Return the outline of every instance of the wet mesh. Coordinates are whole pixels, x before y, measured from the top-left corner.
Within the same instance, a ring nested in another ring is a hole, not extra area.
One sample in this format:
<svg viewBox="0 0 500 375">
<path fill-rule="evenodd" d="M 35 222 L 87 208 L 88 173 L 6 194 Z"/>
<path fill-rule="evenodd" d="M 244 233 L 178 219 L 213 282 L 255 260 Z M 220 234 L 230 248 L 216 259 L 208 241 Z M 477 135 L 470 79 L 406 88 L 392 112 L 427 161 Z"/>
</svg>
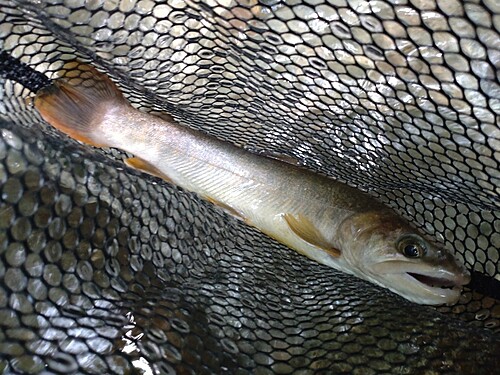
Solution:
<svg viewBox="0 0 500 375">
<path fill-rule="evenodd" d="M 251 0 L 187 1 L 12 1 L 0 0 L 0 370 L 6 373 L 164 374 L 327 373 L 371 374 L 388 373 L 492 374 L 500 368 L 500 304 L 498 298 L 500 231 L 499 191 L 500 131 L 500 5 L 494 0 L 475 2 L 419 0 L 367 1 L 358 0 L 256 1 Z M 118 150 L 101 150 L 83 146 L 52 129 L 26 101 L 68 62 L 76 58 L 96 66 L 115 80 L 133 105 L 143 111 L 172 114 L 181 124 L 198 129 L 252 151 L 290 155 L 311 169 L 358 187 L 386 203 L 430 236 L 445 244 L 473 273 L 473 290 L 467 288 L 456 306 L 433 308 L 412 304 L 386 290 L 311 261 L 282 246 L 188 192 L 124 167 Z"/>
</svg>

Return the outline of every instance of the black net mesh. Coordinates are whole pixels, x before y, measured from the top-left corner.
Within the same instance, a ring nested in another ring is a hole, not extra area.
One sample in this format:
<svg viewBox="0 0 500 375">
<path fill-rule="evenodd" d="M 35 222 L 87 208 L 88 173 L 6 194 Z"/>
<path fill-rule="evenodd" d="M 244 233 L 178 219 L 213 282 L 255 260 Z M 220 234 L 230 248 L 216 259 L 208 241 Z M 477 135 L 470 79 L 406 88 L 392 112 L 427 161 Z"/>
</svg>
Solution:
<svg viewBox="0 0 500 375">
<path fill-rule="evenodd" d="M 5 373 L 156 373 L 160 374 L 249 373 L 349 373 L 353 374 L 406 373 L 492 374 L 500 368 L 499 248 L 500 244 L 499 178 L 500 144 L 500 4 L 495 0 L 469 2 L 422 0 L 365 1 L 361 0 L 256 1 L 252 0 L 155 1 L 0 1 L 0 344 L 0 368 Z M 91 63 L 113 78 L 136 108 L 155 113 L 170 113 L 177 121 L 256 152 L 275 152 L 299 159 L 310 168 L 373 194 L 451 250 L 473 273 L 473 290 L 467 288 L 456 306 L 434 308 L 414 305 L 387 291 L 299 256 L 190 193 L 124 167 L 121 151 L 86 148 L 46 125 L 26 100 L 53 78 L 66 62 L 76 59 Z"/>
</svg>

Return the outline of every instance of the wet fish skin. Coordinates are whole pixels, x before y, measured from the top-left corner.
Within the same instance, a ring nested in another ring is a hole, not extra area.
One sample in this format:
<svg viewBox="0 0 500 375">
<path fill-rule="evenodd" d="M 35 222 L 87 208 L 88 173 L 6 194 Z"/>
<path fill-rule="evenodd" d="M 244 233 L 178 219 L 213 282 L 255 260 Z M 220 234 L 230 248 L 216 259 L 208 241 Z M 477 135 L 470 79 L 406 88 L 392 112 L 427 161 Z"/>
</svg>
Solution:
<svg viewBox="0 0 500 375">
<path fill-rule="evenodd" d="M 461 286 L 469 281 L 468 272 L 446 251 L 433 246 L 424 239 L 404 220 L 369 196 L 356 189 L 328 178 L 274 159 L 258 156 L 212 137 L 134 109 L 123 97 L 111 80 L 91 67 L 83 66 L 84 74 L 91 82 L 84 85 L 64 79 L 56 81 L 54 86 L 36 95 L 35 104 L 45 120 L 68 135 L 85 143 L 100 147 L 116 147 L 137 156 L 127 162 L 133 167 L 162 178 L 195 193 L 216 204 L 289 247 L 321 263 L 355 275 L 387 288 L 414 302 L 428 304 L 451 304 L 459 299 Z M 404 254 L 406 243 L 401 247 L 400 242 L 407 241 L 419 253 L 417 257 L 410 257 Z"/>
</svg>

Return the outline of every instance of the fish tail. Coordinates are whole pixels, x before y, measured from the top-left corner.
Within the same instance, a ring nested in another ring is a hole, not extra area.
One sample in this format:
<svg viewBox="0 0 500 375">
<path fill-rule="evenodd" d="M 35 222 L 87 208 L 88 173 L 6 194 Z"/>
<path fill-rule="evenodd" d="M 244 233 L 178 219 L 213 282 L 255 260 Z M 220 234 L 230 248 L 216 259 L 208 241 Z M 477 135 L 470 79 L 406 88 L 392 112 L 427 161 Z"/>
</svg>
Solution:
<svg viewBox="0 0 500 375">
<path fill-rule="evenodd" d="M 50 86 L 39 91 L 35 97 L 34 104 L 44 120 L 59 130 L 77 140 L 96 147 L 104 147 L 111 146 L 98 129 L 108 110 L 119 105 L 129 105 L 114 83 L 108 77 L 89 65 L 77 62 L 71 62 L 64 65 L 65 74 Z"/>
</svg>

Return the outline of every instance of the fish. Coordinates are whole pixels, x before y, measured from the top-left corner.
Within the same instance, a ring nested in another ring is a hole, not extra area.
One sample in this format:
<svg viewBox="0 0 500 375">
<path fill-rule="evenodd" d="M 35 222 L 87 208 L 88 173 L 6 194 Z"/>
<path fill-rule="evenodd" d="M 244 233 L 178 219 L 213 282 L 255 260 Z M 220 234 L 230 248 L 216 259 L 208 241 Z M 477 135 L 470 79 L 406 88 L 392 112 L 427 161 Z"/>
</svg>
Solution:
<svg viewBox="0 0 500 375">
<path fill-rule="evenodd" d="M 425 238 L 404 219 L 391 209 L 364 192 L 328 177 L 303 168 L 281 157 L 264 157 L 212 136 L 179 124 L 170 117 L 162 118 L 138 110 L 129 103 L 112 80 L 92 66 L 78 63 L 79 75 L 63 76 L 53 81 L 51 85 L 39 91 L 34 99 L 34 106 L 46 122 L 75 140 L 94 147 L 113 147 L 135 155 L 124 162 L 130 167 L 157 177 L 194 193 L 295 251 L 317 262 L 379 285 L 415 303 L 429 305 L 453 304 L 458 301 L 462 289 L 470 280 L 470 273 L 449 251 Z"/>
</svg>

